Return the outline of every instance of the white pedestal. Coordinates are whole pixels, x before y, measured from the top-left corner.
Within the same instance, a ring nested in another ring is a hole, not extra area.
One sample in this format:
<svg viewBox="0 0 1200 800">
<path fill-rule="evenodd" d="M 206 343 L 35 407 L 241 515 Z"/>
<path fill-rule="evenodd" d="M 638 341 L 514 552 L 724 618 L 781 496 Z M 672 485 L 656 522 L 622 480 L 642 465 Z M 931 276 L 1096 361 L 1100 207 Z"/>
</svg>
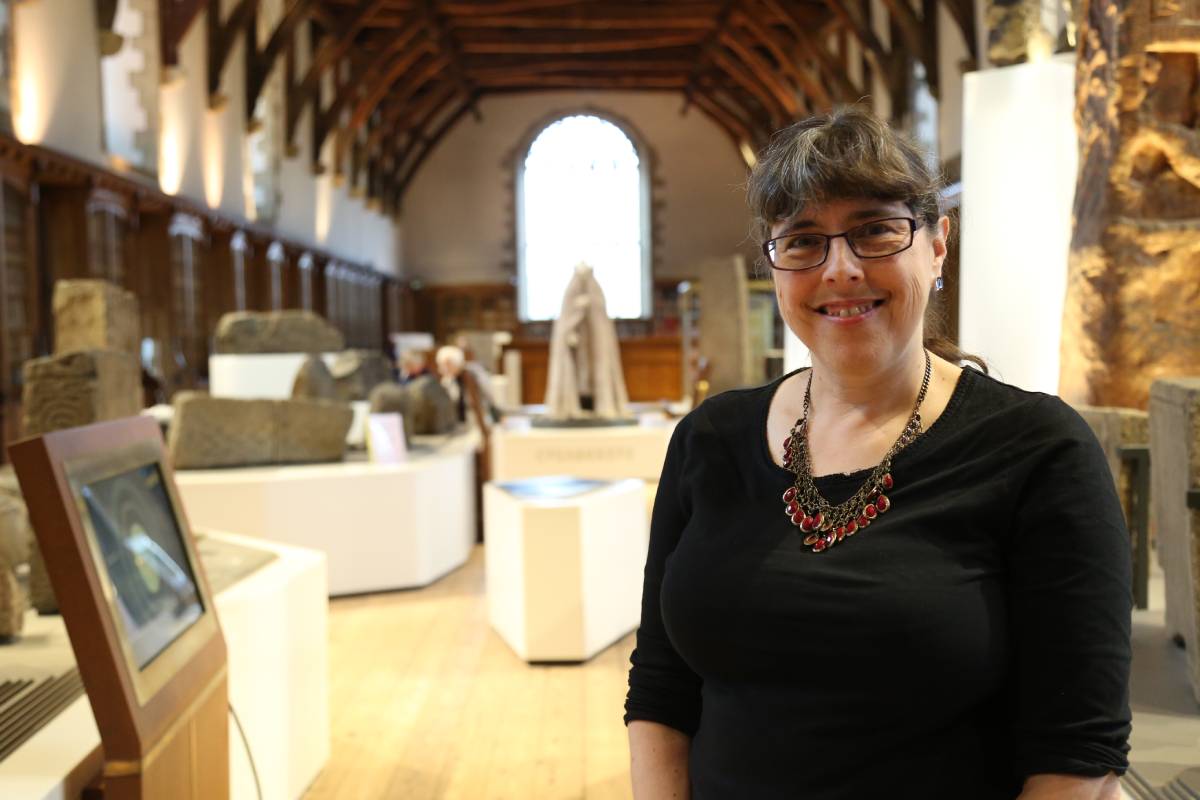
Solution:
<svg viewBox="0 0 1200 800">
<path fill-rule="evenodd" d="M 484 487 L 486 583 L 490 624 L 519 656 L 528 661 L 581 661 L 589 658 L 638 626 L 642 576 L 648 541 L 642 480 L 629 479 L 600 485 L 567 497 L 529 496 L 491 482 Z"/>
<path fill-rule="evenodd" d="M 617 480 L 635 477 L 654 482 L 658 481 L 674 425 L 648 427 L 636 425 L 588 428 L 532 428 L 520 430 L 510 430 L 498 427 L 493 430 L 491 444 L 493 481 L 505 481 L 552 475 L 567 475 L 590 479 Z"/>
<path fill-rule="evenodd" d="M 215 538 L 274 551 L 278 558 L 216 595 L 215 603 L 227 647 L 229 700 L 242 722 L 266 800 L 293 800 L 302 796 L 329 758 L 331 742 L 329 718 L 325 558 L 318 552 L 255 541 L 223 534 L 210 534 Z M 80 785 L 101 762 L 84 766 L 101 745 L 88 698 L 84 694 L 0 764 L 0 798 L 77 798 Z M 52 666 L 51 675 L 67 670 L 75 663 L 61 616 L 41 617 L 31 611 L 26 619 L 25 643 L 0 650 L 0 667 L 7 675 L 25 666 L 32 676 Z M 252 800 L 258 796 L 243 741 L 231 717 L 229 724 L 231 799 Z"/>
<path fill-rule="evenodd" d="M 465 563 L 475 539 L 474 464 L 475 437 L 462 435 L 444 440 L 438 449 L 413 448 L 408 462 L 393 465 L 359 462 L 176 472 L 175 478 L 191 524 L 198 529 L 234 530 L 249 536 L 316 549 L 327 554 L 330 596 L 424 586 Z"/>
<path fill-rule="evenodd" d="M 292 395 L 292 388 L 296 375 L 309 354 L 303 353 L 266 354 L 222 354 L 209 356 L 209 391 L 212 396 L 240 399 L 289 399 Z M 321 355 L 327 366 L 332 366 L 337 354 L 327 353 Z"/>
</svg>

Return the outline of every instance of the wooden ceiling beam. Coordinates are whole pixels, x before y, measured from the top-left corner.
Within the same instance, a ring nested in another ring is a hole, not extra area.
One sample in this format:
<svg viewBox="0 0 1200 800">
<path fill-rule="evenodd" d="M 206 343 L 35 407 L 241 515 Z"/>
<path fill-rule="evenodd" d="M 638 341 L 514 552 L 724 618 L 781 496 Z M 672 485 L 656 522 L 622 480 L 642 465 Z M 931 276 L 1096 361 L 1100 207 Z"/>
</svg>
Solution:
<svg viewBox="0 0 1200 800">
<path fill-rule="evenodd" d="M 425 131 L 435 118 L 447 105 L 460 97 L 460 89 L 456 84 L 443 82 L 430 87 L 427 92 L 406 108 L 412 113 L 395 123 L 391 133 L 392 140 L 385 145 L 385 152 L 390 153 L 397 162 L 402 158 L 404 152 L 413 146 L 416 141 L 425 137 Z"/>
<path fill-rule="evenodd" d="M 414 151 L 412 157 L 407 159 L 407 166 L 401 176 L 396 189 L 396 206 L 399 207 L 403 200 L 403 196 L 420 168 L 444 135 L 466 114 L 475 106 L 477 98 L 472 96 L 466 98 L 448 115 L 440 122 L 432 133 L 422 141 L 421 145 Z"/>
<path fill-rule="evenodd" d="M 854 7 L 845 0 L 825 0 L 827 5 L 842 25 L 846 27 L 860 44 L 872 68 L 880 74 L 885 74 L 887 66 L 891 63 L 891 55 L 867 23 Z M 780 18 L 785 20 L 791 17 L 786 1 L 762 0 L 766 5 L 775 7 Z"/>
<path fill-rule="evenodd" d="M 314 108 L 319 108 L 319 94 L 321 78 L 325 71 L 338 62 L 354 44 L 355 39 L 364 26 L 382 7 L 381 0 L 360 0 L 357 4 L 321 44 L 313 55 L 304 77 L 295 85 L 289 86 L 285 135 L 285 142 L 290 146 L 294 141 L 297 124 L 305 106 L 311 102 Z"/>
<path fill-rule="evenodd" d="M 768 113 L 774 125 L 784 122 L 787 118 L 796 116 L 799 107 L 787 108 L 776 95 L 741 63 L 723 48 L 714 48 L 709 57 L 717 68 L 726 74 L 746 92 L 757 100 Z"/>
<path fill-rule="evenodd" d="M 658 72 L 686 74 L 692 65 L 691 61 L 680 59 L 661 60 L 641 58 L 613 60 L 615 59 L 596 60 L 580 58 L 534 60 L 500 65 L 478 66 L 467 64 L 463 66 L 473 79 L 482 80 L 494 75 L 534 75 L 563 72 L 581 72 L 595 74 L 638 72 Z"/>
<path fill-rule="evenodd" d="M 266 45 L 260 52 L 257 48 L 257 37 L 252 29 L 248 32 L 246 55 L 246 121 L 251 119 L 259 96 L 274 66 L 276 60 L 280 55 L 294 46 L 295 34 L 301 23 L 308 18 L 308 12 L 317 0 L 291 0 L 279 22 L 269 37 Z"/>
<path fill-rule="evenodd" d="M 479 83 L 480 88 L 506 87 L 519 89 L 524 88 L 544 90 L 554 89 L 560 90 L 600 89 L 629 90 L 649 89 L 664 90 L 682 90 L 686 84 L 686 77 L 679 75 L 574 76 L 554 75 L 543 76 L 497 76 Z"/>
<path fill-rule="evenodd" d="M 492 2 L 446 2 L 439 4 L 442 12 L 451 16 L 469 16 L 491 14 L 519 14 L 557 8 L 561 8 L 584 5 L 586 0 L 496 0 Z"/>
<path fill-rule="evenodd" d="M 200 11 L 208 4 L 208 0 L 158 0 L 158 4 L 161 62 L 163 67 L 170 69 L 178 66 L 178 47 Z"/>
<path fill-rule="evenodd" d="M 936 13 L 931 14 L 932 19 L 922 20 L 907 0 L 882 0 L 899 32 L 905 48 L 910 56 L 920 61 L 925 68 L 927 82 L 931 93 L 935 97 L 939 96 L 936 43 Z M 931 45 L 931 31 L 933 35 Z"/>
<path fill-rule="evenodd" d="M 460 36 L 460 49 L 463 54 L 548 54 L 552 55 L 573 54 L 633 52 L 661 48 L 695 46 L 700 42 L 694 32 L 684 33 L 662 33 L 650 31 L 639 34 L 627 32 L 615 37 L 602 32 L 585 31 L 574 34 L 571 40 L 560 37 L 499 35 L 491 33 L 465 32 Z"/>
<path fill-rule="evenodd" d="M 402 116 L 410 99 L 428 84 L 432 82 L 436 83 L 438 78 L 450 66 L 450 58 L 445 52 L 433 52 L 429 59 L 415 66 L 411 71 L 411 79 L 407 79 L 398 92 L 388 98 L 389 106 L 383 110 L 377 127 L 368 139 L 367 146 L 373 152 L 384 135 L 390 135 L 397 122 Z M 455 81 L 449 81 L 457 86 L 462 90 L 462 85 Z"/>
<path fill-rule="evenodd" d="M 818 74 L 824 76 L 832 85 L 834 98 L 841 102 L 853 102 L 862 96 L 862 88 L 855 85 L 848 77 L 844 63 L 840 63 L 822 40 L 812 35 L 810 26 L 794 13 L 794 7 L 788 6 L 778 0 L 757 0 L 761 6 L 790 32 L 802 54 L 814 59 L 818 66 Z M 849 32 L 847 27 L 843 25 L 840 30 L 845 34 Z M 755 22 L 761 27 L 762 23 L 755 18 Z"/>
<path fill-rule="evenodd" d="M 221 74 L 237 39 L 245 30 L 253 19 L 259 0 L 240 0 L 226 20 L 222 20 L 219 11 L 207 14 L 207 25 L 208 103 L 211 108 L 221 107 L 225 101 L 220 89 Z"/>
<path fill-rule="evenodd" d="M 429 35 L 441 49 L 447 60 L 449 75 L 468 99 L 470 103 L 469 109 L 477 121 L 482 118 L 477 105 L 473 102 L 476 95 L 474 88 L 462 69 L 462 52 L 460 44 L 450 32 L 437 12 L 433 0 L 421 0 L 421 9 L 424 15 Z"/>
<path fill-rule="evenodd" d="M 794 88 L 779 81 L 776 69 L 762 59 L 755 49 L 747 45 L 738 37 L 731 32 L 725 30 L 720 37 L 720 41 L 734 53 L 750 70 L 754 78 L 770 91 L 792 119 L 786 120 L 789 122 L 802 115 L 804 107 Z"/>
<path fill-rule="evenodd" d="M 788 54 L 777 40 L 777 36 L 762 26 L 755 15 L 739 11 L 732 16 L 732 21 L 744 29 L 757 44 L 767 50 L 783 72 L 787 74 L 795 84 L 801 88 L 807 99 L 806 107 L 819 106 L 831 106 L 833 102 L 829 91 L 819 76 L 805 63 L 799 62 Z"/>
</svg>

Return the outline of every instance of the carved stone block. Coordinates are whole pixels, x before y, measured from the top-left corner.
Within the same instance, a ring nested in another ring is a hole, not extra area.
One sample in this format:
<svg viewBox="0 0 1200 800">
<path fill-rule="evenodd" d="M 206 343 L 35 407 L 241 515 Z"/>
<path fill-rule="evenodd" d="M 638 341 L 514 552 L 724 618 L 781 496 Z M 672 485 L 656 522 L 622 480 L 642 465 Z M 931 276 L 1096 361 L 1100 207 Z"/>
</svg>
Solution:
<svg viewBox="0 0 1200 800">
<path fill-rule="evenodd" d="M 168 450 L 176 469 L 187 469 L 244 466 L 262 464 L 337 461 L 344 456 L 346 436 L 353 418 L 353 411 L 344 404 L 313 400 L 249 400 L 211 397 L 202 392 L 180 392 L 174 400 L 174 419 L 168 437 Z"/>
<path fill-rule="evenodd" d="M 134 415 L 141 411 L 141 386 L 139 365 L 132 355 L 113 351 L 90 351 L 33 359 L 24 364 L 23 421 L 25 434 L 32 436 L 56 430 Z"/>
<path fill-rule="evenodd" d="M 341 351 L 345 345 L 343 336 L 336 328 L 311 311 L 295 310 L 260 312 L 238 311 L 222 315 L 217 327 L 214 352 L 224 354 L 270 353 L 315 353 Z"/>
<path fill-rule="evenodd" d="M 1190 681 L 1195 697 L 1200 703 L 1200 512 L 1187 508 L 1186 491 L 1200 485 L 1200 377 L 1159 380 L 1152 384 L 1150 393 L 1151 473 L 1151 496 L 1158 527 L 1158 556 L 1164 572 L 1166 588 L 1166 624 L 1169 633 L 1181 635 L 1185 643 Z"/>
<path fill-rule="evenodd" d="M 27 607 L 27 602 L 13 569 L 9 565 L 0 566 L 0 641 L 10 640 L 20 634 L 23 629 L 24 618 Z"/>
<path fill-rule="evenodd" d="M 15 566 L 28 560 L 31 547 L 31 530 L 29 526 L 27 510 L 19 489 L 14 485 L 11 489 L 3 477 L 14 477 L 10 473 L 0 478 L 0 640 L 12 638 L 22 631 L 27 601 L 14 573 Z M 51 593 L 42 599 L 56 609 L 56 601 Z M 45 571 L 42 565 L 43 581 Z"/>
<path fill-rule="evenodd" d="M 333 378 L 323 359 L 318 356 L 309 356 L 305 360 L 298 371 L 293 384 L 291 395 L 293 399 L 317 399 L 332 400 L 337 398 L 337 387 Z"/>
<path fill-rule="evenodd" d="M 55 326 L 54 353 L 59 354 L 91 350 L 110 350 L 137 356 L 140 348 L 139 309 L 136 295 L 104 280 L 62 280 L 55 283 L 53 298 L 53 311 Z"/>
<path fill-rule="evenodd" d="M 415 379 L 404 385 L 392 383 L 380 384 L 373 389 L 370 396 L 370 413 L 399 413 L 403 415 L 406 435 L 426 435 L 447 433 L 456 426 L 455 409 L 449 395 L 436 378 L 429 374 Z"/>
<path fill-rule="evenodd" d="M 336 461 L 343 457 L 346 445 L 346 437 L 353 420 L 353 410 L 346 404 L 315 400 L 291 400 L 274 402 L 275 436 L 273 462 L 278 463 L 290 463 Z"/>
<path fill-rule="evenodd" d="M 335 380 L 337 389 L 337 398 L 345 402 L 367 400 L 371 391 L 375 386 L 392 380 L 391 363 L 380 353 L 368 350 L 348 350 L 339 354 L 330 368 L 330 372 Z"/>
<path fill-rule="evenodd" d="M 1104 452 L 1127 519 L 1130 518 L 1129 498 L 1132 489 L 1130 469 L 1118 454 L 1119 448 L 1136 445 L 1150 445 L 1149 413 L 1137 409 L 1089 406 L 1076 406 L 1077 410 L 1094 432 Z"/>
</svg>

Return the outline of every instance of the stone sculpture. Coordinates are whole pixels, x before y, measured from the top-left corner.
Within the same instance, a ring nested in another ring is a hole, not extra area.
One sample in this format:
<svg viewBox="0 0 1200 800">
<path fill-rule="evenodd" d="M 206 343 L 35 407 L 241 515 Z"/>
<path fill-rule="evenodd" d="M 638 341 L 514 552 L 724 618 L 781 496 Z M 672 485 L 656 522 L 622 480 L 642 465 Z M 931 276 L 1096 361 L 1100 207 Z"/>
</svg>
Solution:
<svg viewBox="0 0 1200 800">
<path fill-rule="evenodd" d="M 1194 4 L 1175 2 L 1106 3 L 1090 0 L 1081 4 L 1075 117 L 1080 135 L 1079 163 L 1061 340 L 1060 394 L 1071 402 L 1145 408 L 1151 382 L 1158 377 L 1193 374 L 1200 359 L 1200 316 L 1197 312 L 1196 266 L 1200 251 L 1200 108 L 1193 99 L 1200 78 Z"/>
<path fill-rule="evenodd" d="M 699 320 L 699 352 L 707 356 L 709 392 L 716 393 L 753 384 L 756 379 L 753 362 L 750 329 L 750 301 L 746 262 L 741 256 L 707 259 L 700 264 L 700 298 L 704 311 Z"/>
<path fill-rule="evenodd" d="M 138 414 L 142 407 L 140 373 L 138 365 L 132 356 L 120 352 L 96 350 L 32 359 L 24 364 L 23 411 L 24 432 L 27 436 Z"/>
<path fill-rule="evenodd" d="M 1092 429 L 1101 445 L 1113 476 L 1126 517 L 1130 519 L 1129 499 L 1132 491 L 1130 468 L 1120 457 L 1118 452 L 1121 447 L 1150 444 L 1149 416 L 1147 412 L 1135 409 L 1088 406 L 1077 406 L 1076 409 Z"/>
<path fill-rule="evenodd" d="M 338 330 L 314 312 L 302 310 L 284 310 L 267 312 L 240 311 L 227 313 L 221 317 L 216 330 L 214 353 L 222 354 L 291 353 L 316 353 L 340 351 L 345 347 L 344 338 Z"/>
<path fill-rule="evenodd" d="M 289 463 L 340 461 L 344 456 L 346 436 L 353 418 L 353 411 L 346 404 L 317 400 L 249 400 L 211 397 L 204 392 L 178 392 L 174 401 L 174 419 L 168 435 L 168 451 L 176 469 L 191 469 Z"/>
<path fill-rule="evenodd" d="M 292 387 L 291 398 L 296 399 L 308 399 L 331 400 L 337 399 L 337 385 L 323 359 L 319 356 L 311 355 L 305 359 L 298 371 Z"/>
<path fill-rule="evenodd" d="M 9 471 L 6 477 L 12 480 L 11 487 L 0 478 L 0 641 L 8 641 L 22 632 L 27 602 L 18 582 L 15 572 L 16 565 L 29 559 L 32 539 L 26 507 L 13 475 Z"/>
<path fill-rule="evenodd" d="M 603 292 L 590 267 L 580 263 L 566 289 L 560 314 L 553 324 L 551 337 L 547 389 L 545 397 L 549 418 L 557 420 L 590 418 L 619 419 L 629 417 L 628 402 L 615 326 L 609 317 Z M 585 406 L 590 406 L 589 413 L 584 413 Z"/>
<path fill-rule="evenodd" d="M 444 434 L 454 429 L 456 423 L 454 406 L 447 391 L 433 375 L 423 375 L 403 385 L 392 383 L 380 384 L 373 389 L 369 398 L 370 413 L 399 413 L 403 415 L 406 436 Z"/>
<path fill-rule="evenodd" d="M 391 381 L 392 377 L 391 363 L 381 353 L 368 350 L 348 350 L 338 354 L 330 368 L 336 387 L 337 399 L 347 402 L 354 401 L 367 400 L 372 389 L 379 384 Z"/>
<path fill-rule="evenodd" d="M 55 333 L 54 352 L 60 354 L 88 350 L 108 350 L 134 355 L 139 352 L 140 342 L 138 301 L 134 294 L 103 280 L 60 280 L 55 283 L 53 297 L 53 309 Z"/>
<path fill-rule="evenodd" d="M 1196 700 L 1200 703 L 1200 512 L 1187 507 L 1186 492 L 1200 486 L 1200 377 L 1156 380 L 1150 389 L 1151 498 L 1158 531 L 1158 556 L 1164 572 L 1166 595 L 1166 625 L 1169 632 L 1182 638 L 1185 647 L 1190 681 Z"/>
</svg>

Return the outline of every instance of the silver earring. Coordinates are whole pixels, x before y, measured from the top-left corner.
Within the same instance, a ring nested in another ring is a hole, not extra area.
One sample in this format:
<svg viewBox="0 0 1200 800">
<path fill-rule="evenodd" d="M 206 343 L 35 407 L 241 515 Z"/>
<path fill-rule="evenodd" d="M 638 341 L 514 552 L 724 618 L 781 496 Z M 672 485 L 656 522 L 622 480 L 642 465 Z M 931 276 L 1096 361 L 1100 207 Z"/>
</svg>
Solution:
<svg viewBox="0 0 1200 800">
<path fill-rule="evenodd" d="M 939 292 L 943 290 L 944 286 L 944 282 L 942 276 L 937 276 L 935 283 L 935 290 Z"/>
</svg>

